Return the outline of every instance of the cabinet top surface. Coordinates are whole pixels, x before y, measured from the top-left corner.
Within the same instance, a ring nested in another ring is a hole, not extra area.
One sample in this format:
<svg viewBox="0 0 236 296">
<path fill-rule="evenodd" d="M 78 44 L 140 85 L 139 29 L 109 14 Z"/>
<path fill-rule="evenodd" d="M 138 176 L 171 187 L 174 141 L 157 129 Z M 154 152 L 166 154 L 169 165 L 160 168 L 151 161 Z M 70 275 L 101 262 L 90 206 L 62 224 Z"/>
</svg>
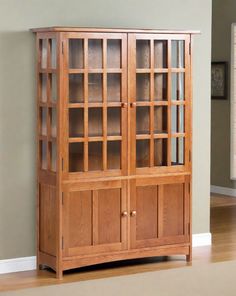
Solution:
<svg viewBox="0 0 236 296">
<path fill-rule="evenodd" d="M 52 26 L 54 27 L 49 27 L 35 28 L 31 29 L 31 31 L 36 33 L 37 32 L 95 32 L 104 33 L 102 32 L 113 33 L 115 32 L 120 33 L 154 33 L 179 34 L 200 34 L 200 31 L 196 30 L 173 30 L 161 29 L 163 30 L 155 29 L 150 29 L 120 28 L 116 28 L 88 27 L 70 27 Z"/>
</svg>

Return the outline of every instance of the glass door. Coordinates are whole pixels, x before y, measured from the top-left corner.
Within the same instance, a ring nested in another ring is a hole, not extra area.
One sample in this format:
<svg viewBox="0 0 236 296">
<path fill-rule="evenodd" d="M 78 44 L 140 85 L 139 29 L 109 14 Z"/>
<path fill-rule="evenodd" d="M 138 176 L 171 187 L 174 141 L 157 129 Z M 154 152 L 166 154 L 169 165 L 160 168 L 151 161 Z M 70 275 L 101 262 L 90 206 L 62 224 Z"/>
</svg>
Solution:
<svg viewBox="0 0 236 296">
<path fill-rule="evenodd" d="M 129 78 L 130 90 L 129 96 L 131 99 L 130 105 L 131 119 L 131 152 L 133 155 L 131 166 L 131 173 L 134 174 L 156 172 L 180 171 L 186 169 L 189 163 L 190 132 L 189 115 L 190 117 L 191 91 L 189 86 L 190 68 L 189 36 L 173 34 L 171 35 L 159 34 L 130 34 L 129 40 L 130 48 Z"/>
<path fill-rule="evenodd" d="M 68 33 L 66 41 L 66 54 L 65 65 L 66 79 L 65 92 L 67 99 L 67 104 L 66 108 L 68 128 L 67 143 L 66 171 L 69 172 L 71 177 L 76 174 L 82 173 L 83 177 L 100 175 L 98 176 L 122 175 L 126 173 L 127 160 L 126 162 L 127 123 L 127 34 L 75 33 Z"/>
</svg>

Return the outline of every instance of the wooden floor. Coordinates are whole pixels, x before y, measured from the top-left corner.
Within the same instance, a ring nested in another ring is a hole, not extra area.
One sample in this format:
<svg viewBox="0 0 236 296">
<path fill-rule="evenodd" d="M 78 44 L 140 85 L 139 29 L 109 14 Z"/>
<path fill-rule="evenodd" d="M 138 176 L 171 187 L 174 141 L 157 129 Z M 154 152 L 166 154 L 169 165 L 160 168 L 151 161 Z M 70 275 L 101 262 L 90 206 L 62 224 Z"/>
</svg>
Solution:
<svg viewBox="0 0 236 296">
<path fill-rule="evenodd" d="M 164 269 L 184 267 L 188 265 L 205 264 L 211 262 L 218 262 L 236 259 L 236 198 L 232 198 L 218 195 L 213 195 L 211 199 L 211 230 L 213 242 L 212 246 L 193 248 L 193 259 L 192 263 L 187 263 L 184 256 L 175 257 L 155 258 L 132 260 L 106 264 L 90 267 L 83 268 L 68 272 L 64 274 L 63 280 L 57 280 L 54 273 L 48 270 L 40 271 L 41 272 L 33 271 L 22 272 L 0 275 L 0 291 L 12 290 L 47 285 L 94 279 L 139 273 L 150 271 L 155 271 Z"/>
</svg>

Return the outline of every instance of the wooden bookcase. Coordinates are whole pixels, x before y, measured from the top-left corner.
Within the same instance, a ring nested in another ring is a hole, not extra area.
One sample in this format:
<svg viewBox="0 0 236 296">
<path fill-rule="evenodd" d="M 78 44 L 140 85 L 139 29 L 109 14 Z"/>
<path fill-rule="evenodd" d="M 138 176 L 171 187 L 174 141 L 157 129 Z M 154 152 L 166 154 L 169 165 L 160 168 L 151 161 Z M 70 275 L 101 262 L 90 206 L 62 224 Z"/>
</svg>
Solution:
<svg viewBox="0 0 236 296">
<path fill-rule="evenodd" d="M 133 258 L 182 254 L 191 260 L 191 110 L 191 53 L 192 35 L 197 32 L 185 31 L 72 28 L 52 27 L 35 29 L 37 45 L 37 93 L 38 127 L 37 134 L 38 152 L 37 173 L 38 177 L 37 220 L 37 267 L 48 266 L 55 270 L 59 279 L 65 270 L 105 262 Z"/>
</svg>

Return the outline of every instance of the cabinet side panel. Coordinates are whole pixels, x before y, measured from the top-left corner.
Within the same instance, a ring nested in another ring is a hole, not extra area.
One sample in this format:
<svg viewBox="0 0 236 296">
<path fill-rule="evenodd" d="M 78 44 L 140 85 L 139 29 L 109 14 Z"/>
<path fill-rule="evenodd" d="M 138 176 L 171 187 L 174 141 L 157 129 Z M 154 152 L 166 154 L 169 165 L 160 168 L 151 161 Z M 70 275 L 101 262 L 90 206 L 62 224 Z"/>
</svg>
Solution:
<svg viewBox="0 0 236 296">
<path fill-rule="evenodd" d="M 56 199 L 56 188 L 50 185 L 40 184 L 39 195 L 39 247 L 40 251 L 52 255 L 56 256 Z"/>
<path fill-rule="evenodd" d="M 172 236 L 183 235 L 184 233 L 184 184 L 167 184 L 169 185 L 164 185 L 163 200 L 163 236 Z"/>
</svg>

